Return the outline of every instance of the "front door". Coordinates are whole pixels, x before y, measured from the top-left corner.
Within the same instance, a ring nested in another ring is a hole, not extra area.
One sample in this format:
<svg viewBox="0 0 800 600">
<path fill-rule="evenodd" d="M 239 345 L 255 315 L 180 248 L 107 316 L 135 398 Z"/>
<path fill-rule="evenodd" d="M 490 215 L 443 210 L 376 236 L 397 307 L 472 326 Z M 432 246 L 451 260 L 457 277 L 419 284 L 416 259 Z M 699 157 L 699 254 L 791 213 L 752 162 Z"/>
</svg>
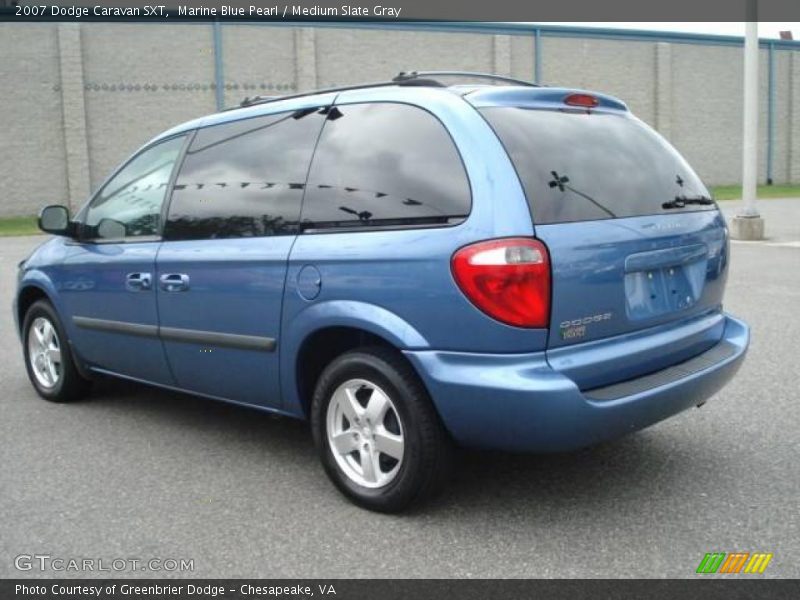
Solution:
<svg viewBox="0 0 800 600">
<path fill-rule="evenodd" d="M 65 260 L 54 275 L 63 301 L 71 340 L 80 356 L 94 368 L 156 383 L 171 384 L 172 380 L 159 337 L 155 285 L 155 259 L 160 245 L 161 213 L 171 175 L 185 141 L 185 137 L 176 137 L 150 147 L 139 153 L 105 184 L 79 218 L 79 239 L 67 243 L 70 247 Z"/>
</svg>

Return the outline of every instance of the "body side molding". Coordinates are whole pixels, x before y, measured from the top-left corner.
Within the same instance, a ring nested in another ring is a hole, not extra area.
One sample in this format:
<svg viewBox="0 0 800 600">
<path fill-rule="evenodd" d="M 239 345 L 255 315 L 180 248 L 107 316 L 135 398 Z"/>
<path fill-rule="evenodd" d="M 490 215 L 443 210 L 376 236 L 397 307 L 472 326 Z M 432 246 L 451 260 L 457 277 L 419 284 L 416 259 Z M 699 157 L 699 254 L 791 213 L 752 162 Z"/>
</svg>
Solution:
<svg viewBox="0 0 800 600">
<path fill-rule="evenodd" d="M 167 341 L 204 344 L 211 346 L 217 346 L 249 350 L 272 352 L 276 349 L 276 342 L 274 338 L 246 335 L 157 326 L 78 316 L 73 316 L 72 320 L 76 326 L 86 329 L 139 336 L 150 337 L 160 337 Z"/>
<path fill-rule="evenodd" d="M 117 321 L 79 316 L 73 316 L 72 320 L 75 325 L 81 328 L 86 329 L 146 337 L 158 337 L 158 326 Z"/>
</svg>

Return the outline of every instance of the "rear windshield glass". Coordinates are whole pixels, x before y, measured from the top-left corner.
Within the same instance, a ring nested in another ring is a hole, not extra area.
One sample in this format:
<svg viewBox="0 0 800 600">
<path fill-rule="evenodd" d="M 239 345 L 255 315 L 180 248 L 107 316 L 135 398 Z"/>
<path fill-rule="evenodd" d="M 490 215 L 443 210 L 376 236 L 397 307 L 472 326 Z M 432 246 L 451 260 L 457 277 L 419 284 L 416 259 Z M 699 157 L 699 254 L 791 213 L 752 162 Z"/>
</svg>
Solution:
<svg viewBox="0 0 800 600">
<path fill-rule="evenodd" d="M 541 224 L 593 220 L 714 209 L 709 192 L 685 160 L 663 138 L 642 122 L 632 117 L 611 114 L 504 107 L 489 107 L 480 110 L 502 141 L 519 175 L 536 223 Z"/>
</svg>

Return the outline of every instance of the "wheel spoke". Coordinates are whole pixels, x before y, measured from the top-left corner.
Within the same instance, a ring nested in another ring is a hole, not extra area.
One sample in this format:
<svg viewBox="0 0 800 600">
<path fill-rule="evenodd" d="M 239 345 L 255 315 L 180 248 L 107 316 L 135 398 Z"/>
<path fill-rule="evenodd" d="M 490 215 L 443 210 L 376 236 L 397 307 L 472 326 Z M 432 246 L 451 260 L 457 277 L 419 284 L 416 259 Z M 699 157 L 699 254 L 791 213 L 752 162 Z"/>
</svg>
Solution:
<svg viewBox="0 0 800 600">
<path fill-rule="evenodd" d="M 46 351 L 49 356 L 50 360 L 54 363 L 61 364 L 61 353 L 59 348 L 51 348 Z"/>
<path fill-rule="evenodd" d="M 372 392 L 365 410 L 365 417 L 374 425 L 382 424 L 389 406 L 389 400 L 380 390 L 373 388 Z"/>
<path fill-rule="evenodd" d="M 376 483 L 379 471 L 376 464 L 375 454 L 367 448 L 362 446 L 360 450 L 360 462 L 362 470 L 362 474 L 365 480 L 370 483 Z"/>
<path fill-rule="evenodd" d="M 38 344 L 40 348 L 44 348 L 46 344 L 45 340 L 45 336 L 43 331 L 44 329 L 44 324 L 40 327 L 33 326 L 33 332 L 35 339 Z"/>
<path fill-rule="evenodd" d="M 54 329 L 49 320 L 45 320 L 43 326 L 43 342 L 46 347 L 51 345 L 55 334 Z"/>
<path fill-rule="evenodd" d="M 402 436 L 392 433 L 381 427 L 375 432 L 374 439 L 375 446 L 378 451 L 387 455 L 397 460 L 401 459 L 403 455 L 404 443 Z"/>
<path fill-rule="evenodd" d="M 53 363 L 48 361 L 46 364 L 46 376 L 51 386 L 56 382 L 58 378 L 58 374 L 55 366 Z"/>
<path fill-rule="evenodd" d="M 358 441 L 355 436 L 354 432 L 346 431 L 332 437 L 333 444 L 337 452 L 342 455 L 350 454 L 358 449 Z"/>
<path fill-rule="evenodd" d="M 350 388 L 343 388 L 334 400 L 339 404 L 343 413 L 352 426 L 357 422 L 363 410 L 355 396 L 355 391 Z"/>
</svg>

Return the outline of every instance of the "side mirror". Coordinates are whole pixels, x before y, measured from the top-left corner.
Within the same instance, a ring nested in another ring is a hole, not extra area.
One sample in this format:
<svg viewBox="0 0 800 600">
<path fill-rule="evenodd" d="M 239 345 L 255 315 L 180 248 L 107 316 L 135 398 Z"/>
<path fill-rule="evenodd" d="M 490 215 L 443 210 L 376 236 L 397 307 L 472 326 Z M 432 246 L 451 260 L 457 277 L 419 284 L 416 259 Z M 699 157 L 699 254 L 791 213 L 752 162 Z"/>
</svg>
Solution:
<svg viewBox="0 0 800 600">
<path fill-rule="evenodd" d="M 73 232 L 69 216 L 69 211 L 65 206 L 59 205 L 50 205 L 43 208 L 38 219 L 38 226 L 44 232 L 62 236 L 71 236 Z"/>
</svg>

